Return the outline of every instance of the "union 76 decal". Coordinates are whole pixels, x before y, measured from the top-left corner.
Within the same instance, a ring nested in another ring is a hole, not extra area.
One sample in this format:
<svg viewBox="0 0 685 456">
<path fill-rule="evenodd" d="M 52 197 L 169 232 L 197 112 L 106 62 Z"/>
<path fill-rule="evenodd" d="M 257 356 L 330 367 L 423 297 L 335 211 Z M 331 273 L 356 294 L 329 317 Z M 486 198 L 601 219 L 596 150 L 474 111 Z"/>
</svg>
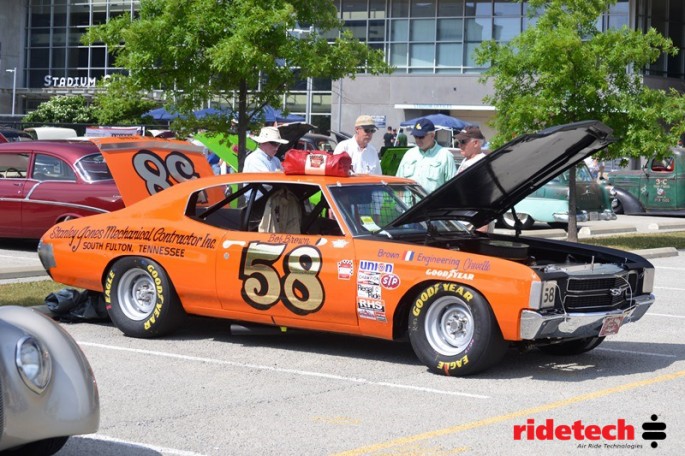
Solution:
<svg viewBox="0 0 685 456">
<path fill-rule="evenodd" d="M 259 310 L 266 310 L 272 307 L 280 300 L 292 312 L 299 315 L 306 315 L 320 310 L 324 302 L 325 295 L 323 285 L 319 277 L 322 265 L 321 252 L 313 246 L 298 246 L 284 254 L 287 244 L 271 244 L 251 241 L 242 254 L 241 259 L 239 278 L 242 282 L 241 295 L 249 305 Z M 273 265 L 282 259 L 284 273 L 281 277 L 278 271 Z"/>
</svg>

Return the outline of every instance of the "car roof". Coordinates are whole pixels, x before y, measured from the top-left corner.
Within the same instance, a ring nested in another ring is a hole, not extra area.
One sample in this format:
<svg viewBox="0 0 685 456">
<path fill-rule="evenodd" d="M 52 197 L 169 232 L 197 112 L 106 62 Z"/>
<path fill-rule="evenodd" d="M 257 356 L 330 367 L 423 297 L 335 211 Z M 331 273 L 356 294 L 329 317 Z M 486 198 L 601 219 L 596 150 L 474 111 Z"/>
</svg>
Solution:
<svg viewBox="0 0 685 456">
<path fill-rule="evenodd" d="M 520 136 L 484 157 L 463 172 L 457 175 L 406 211 L 389 225 L 393 226 L 431 220 L 459 219 L 471 223 L 475 226 L 482 226 L 498 218 L 517 203 L 555 177 L 589 156 L 605 148 L 613 141 L 610 128 L 598 121 L 591 120 L 552 127 L 534 134 Z"/>
<path fill-rule="evenodd" d="M 84 156 L 99 153 L 97 146 L 91 142 L 87 141 L 43 141 L 37 140 L 35 141 L 18 142 L 4 143 L 0 144 L 0 153 L 9 152 L 50 152 L 72 161 L 75 161 Z"/>
</svg>

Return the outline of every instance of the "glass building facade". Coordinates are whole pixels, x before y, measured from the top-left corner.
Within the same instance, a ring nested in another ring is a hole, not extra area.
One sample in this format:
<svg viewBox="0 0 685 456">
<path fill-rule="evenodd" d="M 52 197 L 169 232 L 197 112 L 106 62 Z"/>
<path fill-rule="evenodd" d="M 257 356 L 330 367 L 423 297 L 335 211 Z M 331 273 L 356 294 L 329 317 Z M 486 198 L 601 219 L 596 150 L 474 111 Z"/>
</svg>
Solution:
<svg viewBox="0 0 685 456">
<path fill-rule="evenodd" d="M 509 41 L 529 25 L 527 4 L 506 0 L 333 0 L 346 27 L 356 37 L 370 46 L 383 51 L 388 62 L 396 68 L 393 76 L 411 77 L 454 76 L 455 80 L 462 76 L 477 75 L 484 70 L 473 61 L 474 50 L 485 40 Z M 23 10 L 24 18 L 16 23 L 20 30 L 0 30 L 0 44 L 4 33 L 17 33 L 23 37 L 19 70 L 21 95 L 19 113 L 30 111 L 50 96 L 68 93 L 93 94 L 96 79 L 124 70 L 115 66 L 112 56 L 103 44 L 83 45 L 80 39 L 89 26 L 100 24 L 120 15 L 135 16 L 139 6 L 139 0 L 26 0 L 20 8 L 11 0 L 0 0 L 0 8 L 10 4 Z M 663 56 L 645 71 L 647 76 L 685 80 L 685 8 L 682 0 L 620 0 L 597 21 L 603 29 L 626 26 L 643 30 L 652 27 L 672 39 L 681 52 L 675 57 Z M 302 81 L 284 98 L 283 103 L 291 112 L 301 114 L 310 113 L 313 123 L 324 129 L 330 126 L 336 96 L 345 102 L 329 80 Z M 396 104 L 407 100 L 408 94 L 396 93 Z M 7 84 L 2 84 L 3 93 L 7 94 Z M 0 58 L 6 49 L 0 47 Z M 476 94 L 480 100 L 485 93 Z"/>
</svg>

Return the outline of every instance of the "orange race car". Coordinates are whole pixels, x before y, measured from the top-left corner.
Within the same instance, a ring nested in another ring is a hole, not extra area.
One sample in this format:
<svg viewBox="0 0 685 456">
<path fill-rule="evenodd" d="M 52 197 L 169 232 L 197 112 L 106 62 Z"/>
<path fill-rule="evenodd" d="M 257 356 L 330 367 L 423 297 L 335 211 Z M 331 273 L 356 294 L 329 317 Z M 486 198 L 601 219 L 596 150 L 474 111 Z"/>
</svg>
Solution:
<svg viewBox="0 0 685 456">
<path fill-rule="evenodd" d="M 534 346 L 553 354 L 577 354 L 593 349 L 624 324 L 640 319 L 653 302 L 654 267 L 640 256 L 611 249 L 552 240 L 478 233 L 469 227 L 486 225 L 552 178 L 611 143 L 610 129 L 597 121 L 588 121 L 556 127 L 513 140 L 429 195 L 411 180 L 386 176 L 357 175 L 349 177 L 281 174 L 233 174 L 191 180 L 168 187 L 165 177 L 182 169 L 184 175 L 193 175 L 192 163 L 169 142 L 164 150 L 144 149 L 152 145 L 100 140 L 100 146 L 111 169 L 125 166 L 135 171 L 122 190 L 123 197 L 138 202 L 115 212 L 62 222 L 43 235 L 38 251 L 43 265 L 55 281 L 101 292 L 111 319 L 122 332 L 131 337 L 152 337 L 171 333 L 189 314 L 224 318 L 237 321 L 395 339 L 408 335 L 416 355 L 434 372 L 449 375 L 466 375 L 480 372 L 499 361 L 509 345 Z"/>
</svg>

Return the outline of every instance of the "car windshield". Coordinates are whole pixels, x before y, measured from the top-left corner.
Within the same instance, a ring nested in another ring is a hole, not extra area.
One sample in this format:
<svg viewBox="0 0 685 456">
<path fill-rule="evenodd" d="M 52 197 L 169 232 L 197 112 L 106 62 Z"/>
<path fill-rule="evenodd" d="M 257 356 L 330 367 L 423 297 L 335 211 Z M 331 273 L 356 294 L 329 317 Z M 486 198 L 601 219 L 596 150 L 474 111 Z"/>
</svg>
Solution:
<svg viewBox="0 0 685 456">
<path fill-rule="evenodd" d="M 328 187 L 336 204 L 354 235 L 360 235 L 379 234 L 394 237 L 417 234 L 454 232 L 467 232 L 468 230 L 463 224 L 457 221 L 438 221 L 415 223 L 409 223 L 393 228 L 386 227 L 410 207 L 426 197 L 425 190 L 418 185 L 398 184 L 389 185 L 377 184 L 364 185 L 334 186 Z"/>
<path fill-rule="evenodd" d="M 113 179 L 112 175 L 106 163 L 102 154 L 98 153 L 90 155 L 84 157 L 75 163 L 75 167 L 85 180 L 91 182 L 109 180 Z"/>
</svg>

